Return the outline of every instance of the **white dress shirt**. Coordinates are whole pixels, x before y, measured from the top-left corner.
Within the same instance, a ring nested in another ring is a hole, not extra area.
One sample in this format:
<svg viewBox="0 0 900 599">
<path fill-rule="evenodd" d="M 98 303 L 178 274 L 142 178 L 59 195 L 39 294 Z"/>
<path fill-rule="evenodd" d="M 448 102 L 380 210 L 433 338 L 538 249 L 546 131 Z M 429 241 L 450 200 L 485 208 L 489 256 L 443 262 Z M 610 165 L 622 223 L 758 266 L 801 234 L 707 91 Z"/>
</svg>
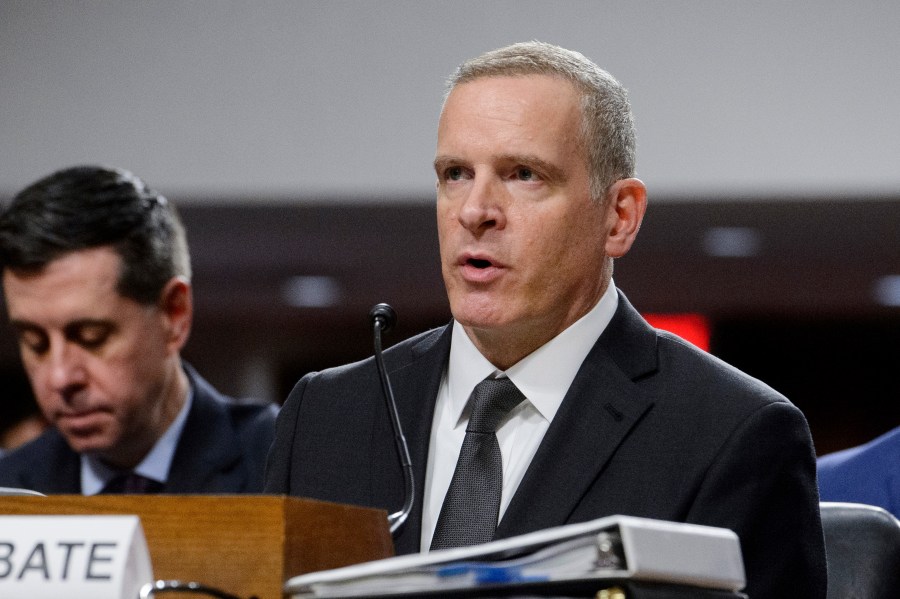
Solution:
<svg viewBox="0 0 900 599">
<path fill-rule="evenodd" d="M 138 474 L 163 484 L 167 482 L 169 473 L 176 448 L 185 424 L 193 399 L 193 391 L 191 387 L 188 392 L 185 403 L 176 418 L 146 456 L 132 471 Z M 110 480 L 121 472 L 106 465 L 99 458 L 81 454 L 81 486 L 83 495 L 95 495 L 100 493 Z"/>
<path fill-rule="evenodd" d="M 453 324 L 449 362 L 442 378 L 435 405 L 425 481 L 421 536 L 421 548 L 426 551 L 430 546 L 443 501 L 450 484 L 464 439 L 470 411 L 469 398 L 475 386 L 489 376 L 508 376 L 527 399 L 501 421 L 497 434 L 503 461 L 503 482 L 499 518 L 503 515 L 554 417 L 584 360 L 612 318 L 619 301 L 614 285 L 611 280 L 609 287 L 594 308 L 554 338 L 504 372 L 499 371 L 479 352 L 459 322 Z"/>
</svg>

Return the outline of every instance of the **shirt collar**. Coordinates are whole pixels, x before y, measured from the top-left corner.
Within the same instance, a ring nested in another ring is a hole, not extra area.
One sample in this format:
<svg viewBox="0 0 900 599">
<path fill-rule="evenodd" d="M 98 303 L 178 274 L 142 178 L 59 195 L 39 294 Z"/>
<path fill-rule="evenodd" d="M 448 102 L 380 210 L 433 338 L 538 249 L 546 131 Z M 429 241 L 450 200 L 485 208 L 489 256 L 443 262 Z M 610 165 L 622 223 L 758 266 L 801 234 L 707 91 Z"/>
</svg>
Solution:
<svg viewBox="0 0 900 599">
<path fill-rule="evenodd" d="M 175 451 L 186 421 L 193 399 L 193 387 L 188 392 L 186 400 L 175 419 L 141 462 L 134 468 L 133 472 L 161 483 L 167 482 L 168 477 Z M 97 457 L 81 454 L 81 486 L 83 495 L 94 495 L 99 494 L 109 481 L 121 472 L 105 464 Z"/>
<path fill-rule="evenodd" d="M 454 321 L 447 377 L 450 413 L 460 422 L 472 391 L 477 384 L 489 375 L 507 375 L 546 420 L 552 420 L 583 362 L 598 338 L 609 324 L 617 308 L 618 298 L 614 284 L 611 280 L 606 291 L 595 306 L 581 318 L 555 337 L 504 372 L 499 371 L 477 349 L 460 323 Z"/>
</svg>

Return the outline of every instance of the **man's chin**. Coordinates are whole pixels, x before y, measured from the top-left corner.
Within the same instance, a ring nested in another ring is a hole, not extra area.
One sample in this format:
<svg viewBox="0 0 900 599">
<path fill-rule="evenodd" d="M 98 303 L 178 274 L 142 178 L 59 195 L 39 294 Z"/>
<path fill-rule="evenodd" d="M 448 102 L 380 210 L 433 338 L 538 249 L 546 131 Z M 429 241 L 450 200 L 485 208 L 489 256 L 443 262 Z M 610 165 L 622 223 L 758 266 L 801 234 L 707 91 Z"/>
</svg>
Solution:
<svg viewBox="0 0 900 599">
<path fill-rule="evenodd" d="M 475 297 L 466 299 L 469 301 L 461 301 L 451 304 L 451 311 L 455 320 L 467 328 L 483 330 L 502 329 L 511 325 L 513 321 L 509 304 L 494 300 L 488 297 Z"/>
<path fill-rule="evenodd" d="M 105 435 L 96 433 L 87 435 L 61 431 L 71 449 L 76 452 L 82 454 L 99 457 L 104 457 L 112 452 L 115 444 Z"/>
</svg>

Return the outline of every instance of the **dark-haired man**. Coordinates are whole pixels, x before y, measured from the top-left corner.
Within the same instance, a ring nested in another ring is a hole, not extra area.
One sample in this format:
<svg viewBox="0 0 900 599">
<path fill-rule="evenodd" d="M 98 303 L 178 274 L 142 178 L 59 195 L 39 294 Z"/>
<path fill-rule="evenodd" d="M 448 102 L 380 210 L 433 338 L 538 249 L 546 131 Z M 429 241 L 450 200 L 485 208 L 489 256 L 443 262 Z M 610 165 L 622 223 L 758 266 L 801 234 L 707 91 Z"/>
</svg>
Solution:
<svg viewBox="0 0 900 599">
<path fill-rule="evenodd" d="M 190 262 L 184 229 L 173 205 L 129 172 L 85 165 L 56 172 L 19 192 L 0 215 L 0 265 L 9 320 L 17 336 L 22 360 L 39 406 L 52 427 L 42 436 L 0 460 L 0 486 L 26 488 L 46 493 L 249 493 L 261 491 L 265 456 L 272 439 L 276 408 L 269 404 L 239 403 L 222 396 L 179 357 L 188 338 L 193 317 Z"/>
</svg>

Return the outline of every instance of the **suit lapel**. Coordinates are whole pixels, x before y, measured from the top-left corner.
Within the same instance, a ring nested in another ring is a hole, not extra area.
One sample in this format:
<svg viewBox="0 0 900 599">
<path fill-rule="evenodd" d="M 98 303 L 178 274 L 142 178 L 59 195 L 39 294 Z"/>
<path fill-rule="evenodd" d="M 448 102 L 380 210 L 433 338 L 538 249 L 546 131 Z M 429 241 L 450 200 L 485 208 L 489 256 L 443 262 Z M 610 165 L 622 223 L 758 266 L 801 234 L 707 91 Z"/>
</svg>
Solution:
<svg viewBox="0 0 900 599">
<path fill-rule="evenodd" d="M 421 531 L 421 519 L 425 477 L 435 402 L 443 372 L 449 355 L 451 326 L 447 326 L 428 335 L 410 349 L 412 358 L 389 373 L 394 391 L 403 431 L 408 443 L 413 469 L 415 496 L 411 513 L 406 523 L 395 538 L 395 544 L 398 554 L 419 552 Z M 401 480 L 395 484 L 403 486 Z"/>
<path fill-rule="evenodd" d="M 234 467 L 242 458 L 239 441 L 235 435 L 225 408 L 216 399 L 217 392 L 196 373 L 186 367 L 194 394 L 191 407 L 172 460 L 166 491 L 171 493 L 200 492 L 220 492 L 224 489 L 239 488 L 248 475 L 243 469 Z"/>
<path fill-rule="evenodd" d="M 653 405 L 652 399 L 643 395 L 632 380 L 656 369 L 656 335 L 622 295 L 616 314 L 583 363 L 498 527 L 496 539 L 565 523 L 630 431 Z"/>
</svg>

